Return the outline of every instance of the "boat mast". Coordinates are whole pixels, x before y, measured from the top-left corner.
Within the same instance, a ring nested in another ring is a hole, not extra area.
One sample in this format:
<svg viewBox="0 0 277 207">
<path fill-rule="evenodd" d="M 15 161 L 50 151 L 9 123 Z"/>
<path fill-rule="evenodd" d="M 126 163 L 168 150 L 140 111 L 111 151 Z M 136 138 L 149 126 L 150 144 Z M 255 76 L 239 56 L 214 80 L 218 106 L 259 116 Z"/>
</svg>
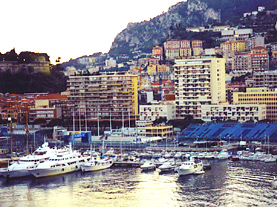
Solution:
<svg viewBox="0 0 277 207">
<path fill-rule="evenodd" d="M 27 141 L 26 152 L 27 156 L 29 154 L 28 149 L 28 137 L 29 133 L 28 122 L 28 110 L 26 110 L 26 129 Z"/>
<path fill-rule="evenodd" d="M 11 136 L 10 134 L 11 142 L 11 159 L 13 154 L 13 149 L 12 134 L 13 130 L 12 121 L 12 116 L 11 103 L 10 105 L 10 118 L 9 116 L 8 121 L 10 121 L 10 128 Z"/>
</svg>

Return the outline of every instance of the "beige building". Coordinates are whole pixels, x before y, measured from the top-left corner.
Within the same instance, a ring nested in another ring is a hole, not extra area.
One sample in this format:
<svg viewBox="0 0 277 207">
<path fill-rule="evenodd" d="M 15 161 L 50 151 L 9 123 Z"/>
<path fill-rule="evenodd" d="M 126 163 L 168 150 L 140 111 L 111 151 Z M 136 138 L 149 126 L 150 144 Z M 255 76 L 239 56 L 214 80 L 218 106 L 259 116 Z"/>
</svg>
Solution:
<svg viewBox="0 0 277 207">
<path fill-rule="evenodd" d="M 249 54 L 240 54 L 238 55 L 234 55 L 236 56 L 232 57 L 232 70 L 231 68 L 232 73 L 242 74 L 251 73 L 252 73 L 251 60 L 251 55 Z"/>
<path fill-rule="evenodd" d="M 130 116 L 138 115 L 138 76 L 134 75 L 127 74 L 121 73 L 112 73 L 110 74 L 101 75 L 81 76 L 70 76 L 68 80 L 68 90 L 71 92 L 68 96 L 69 106 L 72 112 L 74 111 L 75 117 L 77 119 L 82 118 L 80 119 L 93 120 L 110 120 L 110 118 L 113 120 L 119 121 L 123 118 L 128 120 Z"/>
<path fill-rule="evenodd" d="M 167 120 L 171 120 L 176 118 L 176 116 L 175 111 L 176 113 L 175 103 L 173 102 L 168 101 L 160 102 L 154 101 L 150 103 L 152 104 L 142 105 L 139 106 L 140 110 L 140 120 L 144 120 L 146 121 L 151 120 L 149 121 L 154 121 L 159 118 L 166 118 Z"/>
<path fill-rule="evenodd" d="M 217 121 L 237 121 L 235 122 L 257 121 L 266 119 L 266 105 L 264 104 L 240 104 L 236 105 L 232 104 L 221 104 L 217 105 L 203 105 L 201 106 L 202 116 L 202 120 L 206 122 Z"/>
<path fill-rule="evenodd" d="M 189 59 L 175 60 L 174 70 L 175 72 L 175 86 L 176 94 L 175 98 L 176 104 L 176 119 L 182 119 L 189 115 L 196 119 L 201 119 L 201 105 L 218 104 L 226 101 L 225 76 L 225 58 L 207 57 L 206 58 L 196 59 Z"/>
<path fill-rule="evenodd" d="M 259 87 L 276 88 L 277 88 L 277 71 L 264 71 L 266 72 L 261 72 L 253 73 L 253 83 L 254 87 L 258 88 Z"/>
<path fill-rule="evenodd" d="M 233 100 L 234 104 L 266 104 L 266 118 L 268 119 L 277 121 L 277 93 L 274 89 L 270 89 L 263 87 L 265 88 L 248 88 L 247 87 L 246 92 L 234 92 L 233 95 Z"/>
<path fill-rule="evenodd" d="M 154 58 L 158 58 L 160 60 L 164 59 L 163 58 L 163 48 L 159 46 L 155 46 L 152 50 L 152 57 Z"/>
<path fill-rule="evenodd" d="M 180 41 L 178 40 L 171 40 L 173 41 L 168 41 L 164 43 L 165 55 L 166 59 L 174 59 L 179 57 L 180 55 Z"/>
</svg>

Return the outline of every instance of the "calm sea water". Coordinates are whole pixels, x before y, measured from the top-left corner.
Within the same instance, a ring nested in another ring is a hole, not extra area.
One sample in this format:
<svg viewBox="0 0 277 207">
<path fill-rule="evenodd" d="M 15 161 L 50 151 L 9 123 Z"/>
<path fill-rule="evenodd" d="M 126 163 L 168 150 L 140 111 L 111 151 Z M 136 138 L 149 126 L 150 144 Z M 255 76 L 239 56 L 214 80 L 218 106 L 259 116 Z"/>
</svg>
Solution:
<svg viewBox="0 0 277 207">
<path fill-rule="evenodd" d="M 109 207 L 113 206 L 120 207 L 150 207 L 206 206 L 277 206 L 277 189 L 274 189 L 270 184 L 274 176 L 277 176 L 277 163 L 271 163 L 251 162 L 243 161 L 233 162 L 229 160 L 211 160 L 212 169 L 200 175 L 191 175 L 180 177 L 174 172 L 161 174 L 157 171 L 147 172 L 143 172 L 138 168 L 112 168 L 101 171 L 84 173 L 78 172 L 54 177 L 40 178 L 29 177 L 29 178 L 14 179 L 7 181 L 3 178 L 0 178 L 0 206 L 18 206 L 22 207 L 29 206 L 51 207 L 56 206 L 90 206 Z"/>
</svg>

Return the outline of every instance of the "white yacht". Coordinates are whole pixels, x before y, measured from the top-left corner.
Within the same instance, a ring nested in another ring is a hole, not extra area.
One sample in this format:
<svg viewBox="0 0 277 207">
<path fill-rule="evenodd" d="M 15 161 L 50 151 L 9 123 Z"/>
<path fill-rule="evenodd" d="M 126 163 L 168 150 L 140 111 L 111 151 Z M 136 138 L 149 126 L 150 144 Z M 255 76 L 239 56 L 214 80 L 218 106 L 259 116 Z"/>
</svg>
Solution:
<svg viewBox="0 0 277 207">
<path fill-rule="evenodd" d="M 144 164 L 139 167 L 143 170 L 154 170 L 156 168 L 156 164 L 154 162 L 147 160 Z"/>
<path fill-rule="evenodd" d="M 160 166 L 157 168 L 162 172 L 170 171 L 174 169 L 176 167 L 171 163 L 173 162 L 165 162 Z"/>
<path fill-rule="evenodd" d="M 82 172 L 92 171 L 96 171 L 105 169 L 111 167 L 113 163 L 113 159 L 109 158 L 99 159 L 98 157 L 97 159 L 93 158 L 88 161 L 82 164 L 81 164 L 80 168 L 81 167 Z"/>
<path fill-rule="evenodd" d="M 219 159 L 228 159 L 230 156 L 227 150 L 225 149 L 224 149 L 220 151 L 216 158 Z"/>
<path fill-rule="evenodd" d="M 196 159 L 194 160 L 190 160 L 186 161 L 178 168 L 177 169 L 178 174 L 181 176 L 181 175 L 198 174 L 204 173 L 203 166 L 203 162 L 200 160 Z"/>
<path fill-rule="evenodd" d="M 53 176 L 72 172 L 77 171 L 81 169 L 80 166 L 84 163 L 91 159 L 91 157 L 85 156 L 87 157 L 82 156 L 80 152 L 72 150 L 71 145 L 68 147 L 66 147 L 61 150 L 55 155 L 51 157 L 46 161 L 37 165 L 37 166 L 31 169 L 29 169 L 29 172 L 36 177 L 40 177 Z"/>
<path fill-rule="evenodd" d="M 2 169 L 1 172 L 2 175 L 7 178 L 11 178 L 28 176 L 32 175 L 28 169 L 36 167 L 37 165 L 46 161 L 47 160 L 57 152 L 57 149 L 49 148 L 48 144 L 46 141 L 42 146 L 35 150 L 33 154 L 30 154 L 22 157 L 17 161 L 14 162 L 9 166 L 5 169 Z"/>
</svg>

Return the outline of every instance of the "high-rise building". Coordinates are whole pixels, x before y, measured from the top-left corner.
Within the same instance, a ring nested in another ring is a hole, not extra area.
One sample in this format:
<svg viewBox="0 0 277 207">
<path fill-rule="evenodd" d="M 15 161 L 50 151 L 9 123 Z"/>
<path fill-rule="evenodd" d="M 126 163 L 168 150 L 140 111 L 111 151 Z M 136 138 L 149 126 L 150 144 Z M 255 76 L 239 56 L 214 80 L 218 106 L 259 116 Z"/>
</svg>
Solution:
<svg viewBox="0 0 277 207">
<path fill-rule="evenodd" d="M 116 74 L 88 75 L 90 76 L 70 76 L 68 80 L 68 89 L 70 93 L 68 96 L 69 106 L 74 114 L 76 119 L 86 120 L 90 121 L 103 120 L 128 120 L 129 116 L 133 117 L 138 114 L 138 80 L 136 75 L 124 74 L 114 73 Z"/>
<path fill-rule="evenodd" d="M 201 119 L 201 105 L 217 104 L 226 101 L 225 78 L 225 58 L 208 57 L 199 59 L 187 59 L 175 60 L 174 70 L 175 76 L 175 84 L 176 94 L 175 98 L 176 102 L 176 119 L 182 119 L 189 115 L 196 119 Z"/>
</svg>

